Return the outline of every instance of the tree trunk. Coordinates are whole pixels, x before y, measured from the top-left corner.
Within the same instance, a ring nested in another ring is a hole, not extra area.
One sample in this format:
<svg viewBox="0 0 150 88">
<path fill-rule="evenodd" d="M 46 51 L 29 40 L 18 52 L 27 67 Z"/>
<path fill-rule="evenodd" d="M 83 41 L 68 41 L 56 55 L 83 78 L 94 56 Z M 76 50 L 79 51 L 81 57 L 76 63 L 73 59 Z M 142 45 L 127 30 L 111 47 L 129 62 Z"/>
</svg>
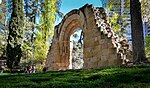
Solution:
<svg viewBox="0 0 150 88">
<path fill-rule="evenodd" d="M 142 21 L 141 12 L 141 5 L 139 1 L 140 0 L 130 0 L 130 7 L 131 21 L 132 37 L 133 54 L 133 59 L 134 63 L 138 63 L 145 62 L 146 60 L 145 53 L 144 44 L 143 29 Z"/>
</svg>

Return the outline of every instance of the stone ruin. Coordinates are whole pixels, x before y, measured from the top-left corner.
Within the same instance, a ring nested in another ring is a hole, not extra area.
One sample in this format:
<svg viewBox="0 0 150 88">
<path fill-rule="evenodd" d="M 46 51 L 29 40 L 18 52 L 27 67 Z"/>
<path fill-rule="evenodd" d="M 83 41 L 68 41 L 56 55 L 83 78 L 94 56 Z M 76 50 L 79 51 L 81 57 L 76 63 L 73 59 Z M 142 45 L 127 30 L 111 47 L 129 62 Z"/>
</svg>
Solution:
<svg viewBox="0 0 150 88">
<path fill-rule="evenodd" d="M 71 69 L 73 68 L 69 65 L 72 64 L 70 52 L 72 51 L 70 48 L 70 37 L 74 32 L 80 28 L 83 32 L 84 36 L 83 43 L 84 41 L 83 52 L 83 58 L 84 62 L 83 65 L 83 69 L 95 68 L 99 67 L 108 66 L 115 66 L 123 64 L 130 61 L 131 59 L 131 52 L 129 48 L 129 45 L 127 40 L 120 37 L 116 34 L 114 33 L 110 23 L 107 20 L 106 14 L 103 8 L 96 8 L 91 5 L 86 4 L 86 5 L 80 8 L 81 9 L 76 9 L 71 11 L 67 14 L 64 17 L 61 23 L 58 24 L 55 28 L 54 34 L 51 46 L 50 47 L 45 66 L 48 70 L 64 70 Z"/>
</svg>

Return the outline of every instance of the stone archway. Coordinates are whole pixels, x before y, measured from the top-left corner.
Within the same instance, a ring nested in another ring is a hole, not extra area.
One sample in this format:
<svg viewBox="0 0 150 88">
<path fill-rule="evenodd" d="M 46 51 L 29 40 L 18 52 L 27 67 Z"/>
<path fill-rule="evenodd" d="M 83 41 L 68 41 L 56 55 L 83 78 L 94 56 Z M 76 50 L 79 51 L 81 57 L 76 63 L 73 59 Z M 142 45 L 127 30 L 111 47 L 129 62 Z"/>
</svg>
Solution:
<svg viewBox="0 0 150 88">
<path fill-rule="evenodd" d="M 83 59 L 83 48 L 84 44 L 83 39 L 84 39 L 83 35 L 84 37 L 82 29 L 80 27 L 77 31 L 70 36 L 70 42 L 71 40 L 70 45 L 70 65 L 69 69 L 82 69 L 83 67 L 84 60 Z"/>
<path fill-rule="evenodd" d="M 81 8 L 77 10 L 73 10 L 66 15 L 63 19 L 61 23 L 56 26 L 55 25 L 55 30 L 53 39 L 52 44 L 50 48 L 46 62 L 46 66 L 48 69 L 49 70 L 64 70 L 69 69 L 69 67 L 70 61 L 69 63 L 70 55 L 70 37 L 72 33 L 73 33 L 79 28 L 83 29 L 84 37 L 84 41 L 83 39 L 84 45 L 83 52 L 84 56 L 83 57 L 84 61 L 83 68 L 85 69 L 90 68 L 94 68 L 102 66 L 107 66 L 118 65 L 122 64 L 121 59 L 127 59 L 123 57 L 127 54 L 123 53 L 123 48 L 120 52 L 122 46 L 123 45 L 119 43 L 120 41 L 120 39 L 112 30 L 109 23 L 108 23 L 106 19 L 106 15 L 103 8 L 95 8 L 91 5 L 86 5 Z"/>
</svg>

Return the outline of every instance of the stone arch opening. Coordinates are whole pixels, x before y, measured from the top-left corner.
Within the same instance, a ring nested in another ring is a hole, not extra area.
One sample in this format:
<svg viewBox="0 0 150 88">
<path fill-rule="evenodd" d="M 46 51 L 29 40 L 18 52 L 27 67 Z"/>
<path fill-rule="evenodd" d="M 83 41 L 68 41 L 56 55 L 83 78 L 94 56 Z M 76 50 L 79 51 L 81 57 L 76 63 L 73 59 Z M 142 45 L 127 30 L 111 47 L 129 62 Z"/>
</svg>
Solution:
<svg viewBox="0 0 150 88">
<path fill-rule="evenodd" d="M 83 30 L 81 31 L 85 30 L 83 28 L 84 23 L 83 25 L 84 22 L 83 21 L 84 17 L 82 17 L 83 15 L 81 12 L 77 11 L 78 14 L 73 14 L 70 16 L 65 20 L 63 25 L 62 28 L 59 41 L 60 45 L 61 62 L 60 66 L 61 64 L 61 68 L 62 70 L 65 69 L 72 69 L 72 65 L 71 67 L 72 62 L 71 59 L 72 61 L 71 57 L 72 58 L 70 54 L 71 51 L 72 53 L 70 46 L 71 48 L 70 44 L 70 40 L 71 34 L 72 36 L 74 32 L 75 33 L 79 28 Z"/>
<path fill-rule="evenodd" d="M 83 49 L 84 45 L 83 38 L 83 33 L 82 29 L 79 28 L 79 29 L 70 36 L 70 62 L 69 69 L 82 69 L 83 67 L 84 60 L 83 59 Z"/>
</svg>

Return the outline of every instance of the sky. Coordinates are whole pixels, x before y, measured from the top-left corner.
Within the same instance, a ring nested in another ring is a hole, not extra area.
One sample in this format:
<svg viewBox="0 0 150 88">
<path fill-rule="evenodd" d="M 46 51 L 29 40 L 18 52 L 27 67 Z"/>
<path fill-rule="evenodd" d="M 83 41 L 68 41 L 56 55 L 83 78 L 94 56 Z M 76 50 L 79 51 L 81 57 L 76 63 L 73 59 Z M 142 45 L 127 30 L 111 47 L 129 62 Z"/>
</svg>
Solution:
<svg viewBox="0 0 150 88">
<path fill-rule="evenodd" d="M 69 12 L 74 9 L 78 9 L 88 3 L 88 4 L 92 4 L 96 7 L 101 7 L 102 6 L 100 0 L 62 0 L 62 4 L 60 10 L 62 12 L 65 14 Z"/>
<path fill-rule="evenodd" d="M 64 15 L 68 13 L 69 12 L 74 9 L 78 9 L 88 3 L 89 4 L 93 4 L 95 8 L 96 7 L 102 7 L 102 5 L 100 1 L 102 0 L 61 0 L 62 2 L 62 6 L 61 4 L 60 10 Z M 57 19 L 55 25 L 57 25 L 61 20 L 62 19 Z"/>
</svg>

